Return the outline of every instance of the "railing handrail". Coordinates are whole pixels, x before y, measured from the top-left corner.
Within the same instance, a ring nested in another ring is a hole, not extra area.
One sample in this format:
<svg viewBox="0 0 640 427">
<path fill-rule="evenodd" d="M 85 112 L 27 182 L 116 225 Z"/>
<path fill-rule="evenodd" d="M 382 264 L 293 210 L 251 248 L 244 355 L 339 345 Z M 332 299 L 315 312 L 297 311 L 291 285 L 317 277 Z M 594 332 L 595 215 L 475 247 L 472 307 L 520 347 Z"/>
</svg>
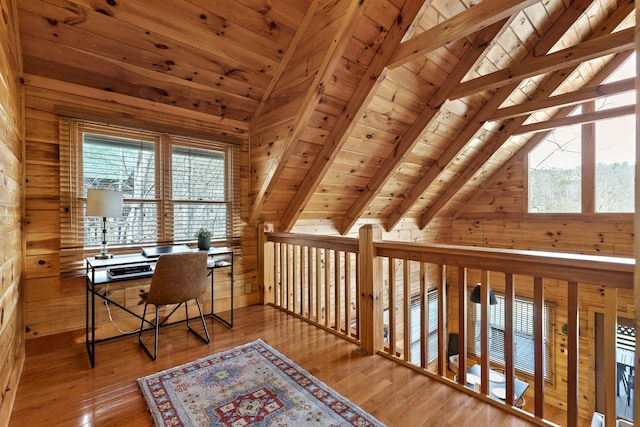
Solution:
<svg viewBox="0 0 640 427">
<path fill-rule="evenodd" d="M 432 244 L 390 241 L 374 242 L 376 255 L 380 256 L 417 261 L 425 261 L 442 265 L 458 266 L 533 276 L 626 289 L 633 289 L 633 274 L 635 266 L 635 258 L 591 255 L 533 250 L 519 250 L 445 244 Z M 337 236 L 322 236 L 298 233 L 271 232 L 266 234 L 269 241 L 304 246 L 310 246 L 359 254 L 359 239 Z"/>
<path fill-rule="evenodd" d="M 517 250 L 442 244 L 428 244 L 380 241 L 373 243 L 378 256 L 412 260 L 452 266 L 456 266 L 554 279 L 626 289 L 633 289 L 634 258 L 602 256 L 529 250 Z"/>
<path fill-rule="evenodd" d="M 272 242 L 283 243 L 302 246 L 309 246 L 332 250 L 343 251 L 358 254 L 359 252 L 359 240 L 356 238 L 352 238 L 337 236 L 321 236 L 308 234 L 277 232 L 268 232 L 267 235 L 267 240 Z"/>
</svg>

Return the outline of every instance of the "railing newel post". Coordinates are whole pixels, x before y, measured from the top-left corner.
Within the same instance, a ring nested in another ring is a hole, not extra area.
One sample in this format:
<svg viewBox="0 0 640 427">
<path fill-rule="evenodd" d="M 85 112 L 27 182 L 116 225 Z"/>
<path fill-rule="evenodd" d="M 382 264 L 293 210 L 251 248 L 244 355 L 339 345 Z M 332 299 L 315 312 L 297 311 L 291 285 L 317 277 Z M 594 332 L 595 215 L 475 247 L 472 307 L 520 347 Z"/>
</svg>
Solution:
<svg viewBox="0 0 640 427">
<path fill-rule="evenodd" d="M 274 303 L 274 275 L 276 270 L 274 252 L 274 244 L 269 242 L 267 234 L 274 231 L 274 225 L 270 223 L 260 223 L 258 226 L 258 264 L 258 277 L 260 289 L 262 290 L 260 298 L 263 304 Z"/>
<path fill-rule="evenodd" d="M 382 241 L 382 230 L 378 225 L 368 224 L 361 227 L 359 231 L 359 242 L 360 264 L 359 272 L 361 289 L 360 298 L 361 321 L 360 325 L 361 331 L 360 341 L 362 349 L 370 354 L 374 354 L 383 347 L 383 325 L 382 292 L 383 288 L 382 281 L 382 259 L 376 255 L 375 242 Z"/>
</svg>

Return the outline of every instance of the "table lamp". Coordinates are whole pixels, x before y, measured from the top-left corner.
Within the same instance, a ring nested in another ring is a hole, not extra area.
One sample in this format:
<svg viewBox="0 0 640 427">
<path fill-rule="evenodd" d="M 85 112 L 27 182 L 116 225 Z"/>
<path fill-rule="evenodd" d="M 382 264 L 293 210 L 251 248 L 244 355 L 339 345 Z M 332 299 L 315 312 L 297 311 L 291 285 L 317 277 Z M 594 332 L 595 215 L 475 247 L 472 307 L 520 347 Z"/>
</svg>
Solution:
<svg viewBox="0 0 640 427">
<path fill-rule="evenodd" d="M 108 248 L 106 238 L 107 229 L 106 228 L 106 217 L 121 217 L 123 205 L 123 193 L 119 191 L 96 189 L 87 189 L 87 195 L 86 216 L 91 216 L 102 217 L 103 221 L 101 252 L 94 257 L 97 259 L 106 259 L 111 258 L 114 256 L 108 253 Z"/>
</svg>

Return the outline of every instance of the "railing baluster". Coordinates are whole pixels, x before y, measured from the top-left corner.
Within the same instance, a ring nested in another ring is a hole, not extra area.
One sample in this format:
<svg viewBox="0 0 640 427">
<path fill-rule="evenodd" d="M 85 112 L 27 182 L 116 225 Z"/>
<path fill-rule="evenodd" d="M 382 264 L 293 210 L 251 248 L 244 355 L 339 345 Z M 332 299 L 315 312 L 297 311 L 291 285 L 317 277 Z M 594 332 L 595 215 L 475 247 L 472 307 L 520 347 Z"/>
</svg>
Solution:
<svg viewBox="0 0 640 427">
<path fill-rule="evenodd" d="M 540 277 L 534 277 L 534 305 L 533 309 L 534 329 L 534 357 L 535 375 L 534 390 L 535 415 L 540 418 L 544 418 L 544 340 L 543 336 L 544 328 L 543 318 L 544 300 L 544 280 Z"/>
<path fill-rule="evenodd" d="M 486 270 L 481 270 L 481 301 L 480 305 L 481 311 L 481 358 L 480 362 L 481 368 L 481 381 L 480 390 L 482 394 L 487 395 L 489 394 L 489 375 L 490 359 L 489 336 L 490 296 L 490 273 Z"/>
<path fill-rule="evenodd" d="M 313 294 L 314 296 L 313 271 L 313 251 L 311 246 L 307 246 L 307 289 L 308 311 L 308 318 L 313 320 L 314 301 Z"/>
<path fill-rule="evenodd" d="M 428 322 L 429 318 L 426 284 L 426 280 L 427 266 L 425 262 L 419 263 L 420 269 L 419 291 L 420 305 L 420 366 L 424 368 L 428 367 L 429 330 Z"/>
<path fill-rule="evenodd" d="M 351 282 L 351 262 L 350 253 L 345 251 L 344 254 L 344 280 L 345 322 L 345 332 L 347 336 L 352 336 L 351 323 L 352 323 L 351 302 L 352 304 L 351 289 L 352 289 Z"/>
<path fill-rule="evenodd" d="M 576 427 L 578 424 L 578 374 L 579 352 L 578 342 L 579 330 L 579 311 L 578 300 L 579 296 L 578 283 L 569 281 L 568 285 L 567 336 L 568 359 L 567 362 L 567 427 Z"/>
<path fill-rule="evenodd" d="M 605 407 L 604 411 L 606 427 L 614 427 L 616 416 L 616 373 L 617 367 L 615 350 L 616 348 L 617 324 L 617 289 L 607 287 L 604 291 L 605 306 L 604 321 L 604 381 Z"/>
<path fill-rule="evenodd" d="M 298 274 L 296 274 L 296 269 L 299 267 L 298 252 L 299 245 L 291 245 L 290 258 L 292 261 L 289 269 L 291 281 L 291 311 L 295 313 L 299 313 L 299 306 L 298 295 L 299 291 Z"/>
<path fill-rule="evenodd" d="M 505 388 L 505 396 L 515 396 L 515 390 L 514 383 L 515 371 L 514 348 L 514 327 L 513 323 L 514 313 L 514 301 L 515 297 L 514 280 L 513 274 L 507 273 L 505 276 L 505 329 L 504 333 L 505 369 L 505 377 L 506 381 Z M 511 406 L 518 403 L 508 399 L 506 402 Z"/>
<path fill-rule="evenodd" d="M 330 276 L 331 263 L 330 250 L 325 248 L 324 253 L 324 289 L 325 303 L 324 307 L 325 319 L 325 327 L 330 328 L 331 326 L 331 319 L 332 315 L 331 310 L 331 281 Z"/>
<path fill-rule="evenodd" d="M 316 247 L 315 252 L 315 278 L 316 300 L 316 321 L 319 325 L 321 323 L 322 315 L 322 301 L 321 270 L 321 249 Z"/>
<path fill-rule="evenodd" d="M 464 267 L 459 267 L 458 270 L 458 348 L 459 354 L 458 359 L 459 363 L 458 382 L 463 385 L 466 385 L 467 355 L 467 282 L 467 269 Z"/>
<path fill-rule="evenodd" d="M 403 302 L 404 300 L 403 309 L 403 346 L 404 360 L 407 361 L 411 360 L 410 347 L 411 347 L 410 322 L 411 299 L 410 290 L 409 267 L 408 261 L 405 259 L 402 264 L 403 268 Z"/>
<path fill-rule="evenodd" d="M 446 267 L 447 266 L 438 264 L 437 269 L 438 299 L 438 353 L 439 365 L 438 370 L 439 374 L 444 376 L 447 372 L 448 360 L 447 352 L 445 350 L 447 335 L 447 327 L 446 323 L 447 315 L 447 300 Z"/>
<path fill-rule="evenodd" d="M 395 269 L 395 258 L 388 258 L 388 311 L 387 309 L 388 316 L 388 332 L 387 332 L 389 347 L 389 353 L 394 356 L 396 355 L 396 289 L 395 282 L 396 278 Z"/>
<path fill-rule="evenodd" d="M 334 310 L 334 320 L 336 332 L 341 330 L 341 307 L 340 280 L 340 252 L 336 250 L 334 252 L 334 304 L 333 302 Z"/>
</svg>

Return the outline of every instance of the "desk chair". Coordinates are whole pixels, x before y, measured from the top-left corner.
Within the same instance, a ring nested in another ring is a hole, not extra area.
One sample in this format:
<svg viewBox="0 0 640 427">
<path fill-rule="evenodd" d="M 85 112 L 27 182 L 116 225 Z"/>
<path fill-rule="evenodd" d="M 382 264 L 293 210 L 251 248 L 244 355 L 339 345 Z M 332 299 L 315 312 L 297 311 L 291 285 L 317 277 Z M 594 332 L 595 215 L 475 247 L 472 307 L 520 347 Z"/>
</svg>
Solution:
<svg viewBox="0 0 640 427">
<path fill-rule="evenodd" d="M 142 319 L 142 324 L 138 335 L 138 339 L 143 348 L 152 360 L 156 359 L 157 354 L 159 329 L 180 306 L 184 303 L 186 314 L 186 322 L 189 331 L 206 343 L 211 342 L 198 297 L 205 292 L 207 284 L 207 252 L 193 252 L 191 253 L 168 254 L 159 257 L 153 274 L 149 291 L 141 293 L 140 296 L 145 304 Z M 205 337 L 198 333 L 190 325 L 187 301 L 195 300 L 204 329 Z M 146 323 L 154 328 L 154 350 L 152 354 L 142 340 L 142 331 Z M 159 323 L 158 305 L 179 304 Z M 155 323 L 145 319 L 148 304 L 155 304 Z"/>
</svg>

